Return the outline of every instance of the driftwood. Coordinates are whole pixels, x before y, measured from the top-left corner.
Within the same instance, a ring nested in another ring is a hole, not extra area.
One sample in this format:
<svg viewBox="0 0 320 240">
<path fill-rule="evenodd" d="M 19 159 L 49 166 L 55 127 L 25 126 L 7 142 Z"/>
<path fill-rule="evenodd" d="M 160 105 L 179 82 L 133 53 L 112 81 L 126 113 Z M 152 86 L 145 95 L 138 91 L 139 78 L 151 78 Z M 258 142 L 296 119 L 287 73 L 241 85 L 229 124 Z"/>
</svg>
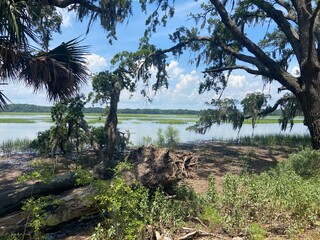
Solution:
<svg viewBox="0 0 320 240">
<path fill-rule="evenodd" d="M 183 228 L 179 230 L 182 232 L 186 232 L 186 234 L 178 238 L 178 240 L 183 240 L 198 239 L 204 237 L 209 237 L 213 239 L 226 240 L 230 238 L 225 237 L 225 236 L 208 232 L 200 230 L 195 229 L 193 228 L 183 227 Z"/>
<path fill-rule="evenodd" d="M 189 152 L 184 151 L 182 152 L 174 151 L 164 148 L 157 149 L 151 146 L 147 147 L 142 147 L 132 150 L 127 157 L 126 161 L 133 164 L 133 168 L 130 170 L 123 173 L 125 178 L 129 181 L 137 181 L 146 187 L 151 189 L 156 188 L 160 186 L 169 187 L 178 181 L 184 178 L 188 178 L 192 177 L 192 169 L 196 166 L 198 161 L 198 157 L 193 154 Z"/>
<path fill-rule="evenodd" d="M 74 220 L 76 220 L 87 215 L 91 215 L 97 213 L 98 209 L 94 206 L 96 206 L 89 196 L 90 192 L 90 187 L 88 186 L 77 188 L 67 191 L 62 194 L 57 196 L 57 199 L 61 200 L 61 205 L 55 210 L 46 215 L 44 222 L 44 227 L 53 227 Z M 29 216 L 30 218 L 30 213 L 22 211 L 17 211 L 6 216 L 1 218 L 0 219 L 0 236 L 10 233 L 15 232 L 22 232 L 26 226 L 27 220 Z"/>
<path fill-rule="evenodd" d="M 55 179 L 51 183 L 47 184 L 40 182 L 33 184 L 15 184 L 11 186 L 7 190 L 0 192 L 0 217 L 12 212 L 20 209 L 23 201 L 31 196 L 36 196 L 49 194 L 59 194 L 74 187 L 75 185 L 75 178 L 72 173 L 67 173 L 67 174 L 55 177 Z"/>
</svg>

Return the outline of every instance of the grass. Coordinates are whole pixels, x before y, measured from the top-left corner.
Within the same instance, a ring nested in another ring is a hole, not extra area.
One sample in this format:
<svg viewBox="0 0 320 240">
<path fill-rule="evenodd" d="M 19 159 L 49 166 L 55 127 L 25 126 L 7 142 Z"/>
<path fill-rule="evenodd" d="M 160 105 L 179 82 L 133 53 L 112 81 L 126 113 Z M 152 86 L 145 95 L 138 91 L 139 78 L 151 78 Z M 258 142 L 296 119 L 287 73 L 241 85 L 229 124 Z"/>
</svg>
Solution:
<svg viewBox="0 0 320 240">
<path fill-rule="evenodd" d="M 306 135 L 302 135 L 296 134 L 297 135 L 279 134 L 271 134 L 267 135 L 260 135 L 250 136 L 240 137 L 237 142 L 240 145 L 258 146 L 269 147 L 276 147 L 280 146 L 284 147 L 285 146 L 294 148 L 298 147 L 300 147 L 298 148 L 311 146 L 311 140 L 309 135 L 305 134 Z"/>
<path fill-rule="evenodd" d="M 257 122 L 255 123 L 260 124 L 274 124 L 279 123 L 280 116 L 272 118 L 270 117 L 271 118 L 266 117 L 268 118 L 264 118 L 257 120 Z M 295 119 L 294 118 L 294 123 L 303 123 L 303 119 L 297 119 L 299 118 Z M 252 123 L 250 119 L 246 119 L 244 122 L 244 124 L 250 124 Z"/>
<path fill-rule="evenodd" d="M 10 154 L 16 152 L 22 152 L 30 150 L 30 146 L 31 140 L 27 138 L 21 139 L 17 138 L 19 139 L 12 140 L 8 140 L 4 141 L 0 144 L 0 151 L 4 153 L 5 154 Z"/>
<path fill-rule="evenodd" d="M 0 118 L 0 124 L 3 123 L 34 123 L 37 121 L 28 119 L 16 118 Z"/>
<path fill-rule="evenodd" d="M 319 187 L 320 181 L 320 152 L 315 150 L 306 149 L 290 156 L 288 160 L 281 163 L 275 168 L 260 174 L 251 174 L 247 173 L 240 175 L 227 174 L 224 179 L 223 188 L 223 193 L 218 196 L 213 183 L 209 189 L 209 194 L 213 195 L 214 202 L 210 203 L 215 205 L 217 211 L 223 219 L 224 227 L 228 232 L 236 234 L 247 230 L 248 233 L 258 232 L 262 235 L 266 235 L 262 226 L 267 226 L 267 230 L 277 229 L 288 236 L 294 236 L 304 232 L 309 226 L 318 226 L 320 213 L 320 191 Z"/>
</svg>

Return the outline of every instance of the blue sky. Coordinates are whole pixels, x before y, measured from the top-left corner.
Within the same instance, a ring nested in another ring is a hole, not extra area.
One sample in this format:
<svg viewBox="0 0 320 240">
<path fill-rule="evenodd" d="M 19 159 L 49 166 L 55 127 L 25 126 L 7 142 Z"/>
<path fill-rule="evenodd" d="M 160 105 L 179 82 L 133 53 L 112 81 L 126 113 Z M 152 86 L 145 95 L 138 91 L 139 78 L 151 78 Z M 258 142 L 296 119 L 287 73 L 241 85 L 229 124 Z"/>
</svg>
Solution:
<svg viewBox="0 0 320 240">
<path fill-rule="evenodd" d="M 87 56 L 89 69 L 93 73 L 110 69 L 110 61 L 114 54 L 123 51 L 133 51 L 137 49 L 139 39 L 143 34 L 146 15 L 135 6 L 133 16 L 130 17 L 128 23 L 120 24 L 117 29 L 118 40 L 113 42 L 113 46 L 109 44 L 106 37 L 107 33 L 99 26 L 99 21 L 94 24 L 89 34 L 85 36 L 86 28 L 86 22 L 82 23 L 77 22 L 76 15 L 65 10 L 60 10 L 63 17 L 62 34 L 54 35 L 54 39 L 50 45 L 54 47 L 64 41 L 80 36 L 84 38 L 83 44 L 89 45 L 91 54 Z M 197 68 L 187 63 L 187 59 L 190 53 L 185 53 L 184 57 L 177 59 L 173 58 L 169 60 L 168 72 L 170 77 L 169 88 L 159 90 L 155 95 L 151 104 L 147 102 L 138 91 L 131 96 L 131 93 L 123 91 L 118 108 L 149 108 L 172 109 L 203 109 L 208 107 L 204 104 L 216 95 L 212 91 L 201 95 L 198 94 L 199 82 L 204 78 L 200 71 L 204 70 L 204 65 Z M 242 71 L 235 71 L 230 77 L 228 87 L 222 96 L 235 98 L 241 100 L 247 93 L 257 91 L 262 91 L 272 94 L 276 100 L 278 84 L 264 87 L 260 78 L 250 75 Z M 167 35 L 171 33 L 178 27 L 191 25 L 194 23 L 187 15 L 191 12 L 200 11 L 200 2 L 176 0 L 176 10 L 174 19 L 170 20 L 165 28 L 159 28 L 152 41 L 160 48 L 165 48 L 170 46 L 170 42 Z M 52 105 L 53 103 L 48 101 L 45 92 L 41 92 L 34 93 L 32 89 L 18 83 L 11 83 L 7 86 L 1 86 L 8 98 L 14 103 L 25 103 L 41 105 Z M 86 93 L 90 92 L 91 88 L 89 79 L 88 84 L 82 87 L 81 92 Z M 295 72 L 293 71 L 297 68 L 293 66 L 290 71 Z M 139 3 L 134 3 L 137 7 Z"/>
</svg>

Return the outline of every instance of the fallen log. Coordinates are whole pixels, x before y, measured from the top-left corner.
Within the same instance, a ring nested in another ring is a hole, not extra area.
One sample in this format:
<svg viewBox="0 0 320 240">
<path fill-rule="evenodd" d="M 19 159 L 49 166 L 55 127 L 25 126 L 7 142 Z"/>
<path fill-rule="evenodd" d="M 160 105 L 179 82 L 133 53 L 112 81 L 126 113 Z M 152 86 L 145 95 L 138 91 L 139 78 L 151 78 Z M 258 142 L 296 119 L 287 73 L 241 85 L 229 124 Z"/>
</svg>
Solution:
<svg viewBox="0 0 320 240">
<path fill-rule="evenodd" d="M 52 212 L 49 211 L 43 221 L 44 228 L 53 227 L 90 215 L 98 213 L 98 209 L 90 197 L 91 191 L 90 186 L 83 186 L 85 187 L 80 187 L 67 191 L 60 195 L 58 195 L 55 197 L 61 201 L 61 205 L 56 209 Z M 10 233 L 19 232 L 23 232 L 26 226 L 28 219 L 30 219 L 30 213 L 25 211 L 17 211 L 0 218 L 0 237 Z"/>
<path fill-rule="evenodd" d="M 73 173 L 67 173 L 66 174 L 57 176 L 48 184 L 41 182 L 37 182 L 34 184 L 18 183 L 13 185 L 8 189 L 0 193 L 0 217 L 12 212 L 20 209 L 22 205 L 23 201 L 31 196 L 35 196 L 50 194 L 59 194 L 74 187 L 76 180 Z"/>
</svg>

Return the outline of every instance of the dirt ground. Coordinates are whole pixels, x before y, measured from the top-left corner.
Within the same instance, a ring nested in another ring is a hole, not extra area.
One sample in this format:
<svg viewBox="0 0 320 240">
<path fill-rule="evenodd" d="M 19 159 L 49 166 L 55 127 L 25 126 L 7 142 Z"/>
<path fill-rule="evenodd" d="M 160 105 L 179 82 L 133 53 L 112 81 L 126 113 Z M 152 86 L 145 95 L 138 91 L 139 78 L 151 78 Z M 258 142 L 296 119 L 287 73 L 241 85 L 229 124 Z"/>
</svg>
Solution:
<svg viewBox="0 0 320 240">
<path fill-rule="evenodd" d="M 201 142 L 203 143 L 191 144 L 183 144 L 178 146 L 177 151 L 190 151 L 199 156 L 199 161 L 197 167 L 192 172 L 192 177 L 184 180 L 186 184 L 193 187 L 196 192 L 203 193 L 207 190 L 208 185 L 207 179 L 212 173 L 215 177 L 217 186 L 220 191 L 224 175 L 228 173 L 240 174 L 245 169 L 254 172 L 260 172 L 275 166 L 280 161 L 288 157 L 288 155 L 295 150 L 285 148 L 275 149 L 260 147 L 241 146 L 228 143 L 218 142 Z M 34 154 L 14 154 L 7 156 L 0 156 L 0 191 L 10 187 L 12 184 L 16 184 L 17 177 L 21 175 L 24 172 L 29 170 L 29 163 L 38 156 Z M 78 236 L 70 236 L 66 238 L 58 238 L 61 239 L 89 239 L 87 234 L 82 235 L 79 231 Z M 213 237 L 211 238 L 204 238 L 207 239 L 220 239 Z"/>
</svg>

